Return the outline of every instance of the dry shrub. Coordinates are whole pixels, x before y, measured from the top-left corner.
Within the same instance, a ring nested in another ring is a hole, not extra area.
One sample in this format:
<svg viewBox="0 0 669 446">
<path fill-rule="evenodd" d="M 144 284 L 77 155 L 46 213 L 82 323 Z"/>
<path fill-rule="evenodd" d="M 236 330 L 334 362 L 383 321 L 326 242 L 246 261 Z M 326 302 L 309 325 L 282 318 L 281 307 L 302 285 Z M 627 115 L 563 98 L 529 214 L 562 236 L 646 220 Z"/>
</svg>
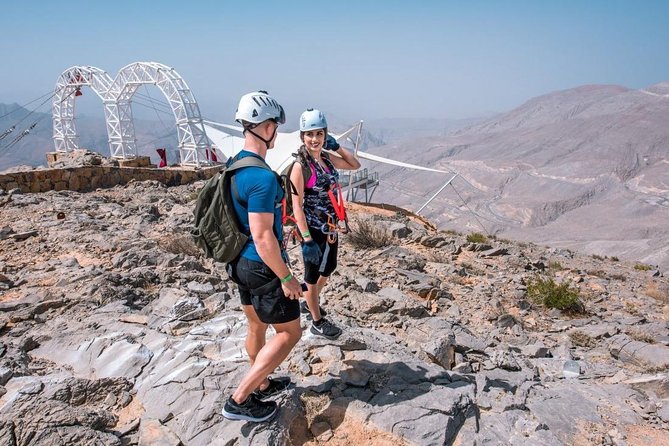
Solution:
<svg viewBox="0 0 669 446">
<path fill-rule="evenodd" d="M 561 271 L 565 269 L 559 261 L 550 261 L 548 267 L 550 271 Z"/>
<path fill-rule="evenodd" d="M 607 276 L 606 272 L 602 270 L 588 270 L 587 269 L 586 274 L 600 278 L 606 278 Z"/>
<path fill-rule="evenodd" d="M 426 260 L 433 263 L 438 263 L 445 264 L 451 262 L 451 254 L 446 251 L 437 249 L 433 249 L 426 254 Z"/>
<path fill-rule="evenodd" d="M 648 284 L 645 289 L 644 292 L 646 295 L 655 299 L 660 302 L 669 303 L 669 285 L 663 282 L 657 281 L 653 281 Z"/>
<path fill-rule="evenodd" d="M 201 256 L 202 252 L 195 244 L 191 236 L 189 235 L 173 235 L 165 239 L 160 241 L 159 246 L 166 251 L 175 254 L 182 254 L 197 257 Z"/>
<path fill-rule="evenodd" d="M 629 302 L 625 302 L 625 307 L 626 311 L 632 315 L 636 316 L 640 316 L 643 314 L 642 313 L 634 303 Z"/>
<path fill-rule="evenodd" d="M 627 334 L 633 339 L 637 341 L 646 343 L 650 344 L 654 344 L 655 343 L 655 339 L 650 335 L 649 334 L 637 329 L 631 329 L 626 331 Z"/>
<path fill-rule="evenodd" d="M 589 348 L 595 347 L 597 343 L 595 339 L 580 330 L 576 330 L 570 333 L 569 332 L 569 337 L 573 345 L 580 347 Z"/>
<path fill-rule="evenodd" d="M 363 219 L 358 221 L 352 231 L 346 235 L 346 241 L 355 247 L 361 249 L 380 248 L 391 245 L 393 238 L 386 228 L 376 224 L 370 220 Z"/>
</svg>

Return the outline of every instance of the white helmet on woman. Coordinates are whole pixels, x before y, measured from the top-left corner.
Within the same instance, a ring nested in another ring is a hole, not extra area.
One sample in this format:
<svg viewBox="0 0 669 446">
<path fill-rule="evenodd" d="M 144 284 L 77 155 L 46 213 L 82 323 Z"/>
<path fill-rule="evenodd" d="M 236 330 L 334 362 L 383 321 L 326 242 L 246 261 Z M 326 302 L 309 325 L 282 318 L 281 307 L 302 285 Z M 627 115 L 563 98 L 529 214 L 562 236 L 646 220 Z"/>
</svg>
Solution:
<svg viewBox="0 0 669 446">
<path fill-rule="evenodd" d="M 252 128 L 261 123 L 270 119 L 274 120 L 279 124 L 285 123 L 285 113 L 283 107 L 265 91 L 260 91 L 249 93 L 241 97 L 235 116 L 235 120 L 244 126 Z"/>
<path fill-rule="evenodd" d="M 309 108 L 300 116 L 300 131 L 304 132 L 317 129 L 327 129 L 327 123 L 326 119 L 324 115 L 320 110 Z"/>
</svg>

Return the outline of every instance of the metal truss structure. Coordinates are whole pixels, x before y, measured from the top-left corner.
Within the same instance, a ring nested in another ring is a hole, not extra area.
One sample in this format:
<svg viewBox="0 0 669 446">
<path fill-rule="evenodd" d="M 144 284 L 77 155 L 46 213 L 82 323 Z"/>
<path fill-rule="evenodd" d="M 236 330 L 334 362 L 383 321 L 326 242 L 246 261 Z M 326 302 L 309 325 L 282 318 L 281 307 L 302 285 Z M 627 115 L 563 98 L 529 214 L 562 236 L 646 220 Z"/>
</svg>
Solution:
<svg viewBox="0 0 669 446">
<path fill-rule="evenodd" d="M 53 118 L 53 138 L 57 152 L 67 152 L 79 148 L 79 142 L 75 124 L 75 97 L 80 94 L 81 86 L 89 86 L 103 101 L 106 105 L 110 99 L 108 95 L 109 89 L 113 81 L 109 75 L 101 69 L 90 66 L 74 66 L 64 71 L 60 76 L 57 81 L 53 98 L 52 114 Z"/>
<path fill-rule="evenodd" d="M 105 109 L 105 113 L 111 156 L 123 159 L 137 157 L 137 149 L 132 110 L 132 97 L 141 85 L 150 84 L 156 85 L 167 99 L 176 121 L 180 164 L 198 166 L 211 164 L 208 156 L 208 150 L 212 145 L 206 134 L 197 102 L 184 80 L 174 69 L 155 62 L 138 62 L 124 66 L 113 80 L 103 71 L 93 67 L 73 67 L 62 73 L 56 86 L 56 93 L 53 104 L 53 120 L 56 151 L 65 152 L 78 148 L 78 138 L 74 122 L 74 100 L 81 86 L 90 86 L 103 101 Z"/>
</svg>

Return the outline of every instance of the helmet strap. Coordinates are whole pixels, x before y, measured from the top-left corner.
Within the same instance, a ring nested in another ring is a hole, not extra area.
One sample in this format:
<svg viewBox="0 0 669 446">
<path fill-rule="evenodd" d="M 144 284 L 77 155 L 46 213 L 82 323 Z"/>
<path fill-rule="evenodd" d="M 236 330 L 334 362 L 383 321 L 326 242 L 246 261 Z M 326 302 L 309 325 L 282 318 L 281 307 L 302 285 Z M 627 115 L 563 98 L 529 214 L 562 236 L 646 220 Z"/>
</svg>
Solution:
<svg viewBox="0 0 669 446">
<path fill-rule="evenodd" d="M 264 142 L 266 146 L 266 149 L 269 150 L 270 148 L 270 144 L 276 135 L 278 128 L 278 126 L 275 127 L 271 136 L 269 139 L 265 139 L 255 132 L 253 130 L 256 126 L 251 127 L 251 126 L 244 128 L 246 129 L 244 130 L 249 132 L 257 138 Z"/>
</svg>

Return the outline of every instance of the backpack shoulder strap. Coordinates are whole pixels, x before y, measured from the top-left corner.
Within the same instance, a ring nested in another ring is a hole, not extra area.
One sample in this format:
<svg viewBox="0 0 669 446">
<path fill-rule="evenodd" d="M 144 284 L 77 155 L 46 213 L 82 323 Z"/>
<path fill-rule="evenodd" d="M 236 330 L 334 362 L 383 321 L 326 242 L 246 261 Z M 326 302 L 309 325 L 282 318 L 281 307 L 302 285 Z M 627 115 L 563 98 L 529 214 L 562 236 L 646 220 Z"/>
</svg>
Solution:
<svg viewBox="0 0 669 446">
<path fill-rule="evenodd" d="M 274 173 L 278 183 L 283 188 L 280 177 L 263 161 L 254 156 L 248 156 L 241 159 L 234 159 L 230 165 L 226 168 L 226 172 L 231 174 L 235 171 L 247 167 L 259 167 Z M 238 192 L 234 175 L 231 175 L 230 184 L 231 193 L 235 201 L 246 209 L 247 203 L 242 200 Z"/>
<path fill-rule="evenodd" d="M 260 167 L 271 171 L 271 168 L 263 161 L 254 156 L 248 156 L 241 159 L 235 159 L 230 166 L 228 166 L 226 170 L 230 172 L 243 168 L 248 167 Z"/>
</svg>

